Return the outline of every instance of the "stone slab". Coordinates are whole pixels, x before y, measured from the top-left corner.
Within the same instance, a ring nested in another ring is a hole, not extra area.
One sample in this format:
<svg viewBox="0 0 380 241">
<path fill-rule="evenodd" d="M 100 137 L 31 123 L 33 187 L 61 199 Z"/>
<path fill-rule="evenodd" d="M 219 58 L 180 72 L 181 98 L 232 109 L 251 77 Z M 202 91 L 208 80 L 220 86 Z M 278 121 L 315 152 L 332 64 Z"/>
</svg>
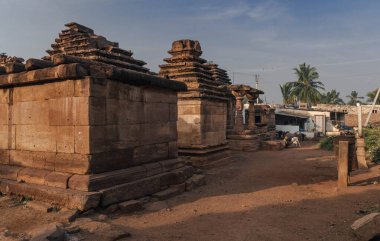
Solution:
<svg viewBox="0 0 380 241">
<path fill-rule="evenodd" d="M 143 166 L 138 166 L 120 170 L 98 174 L 88 175 L 73 175 L 69 180 L 68 184 L 69 188 L 77 190 L 86 191 L 93 191 L 108 188 L 117 185 L 125 183 L 134 181 L 145 178 L 147 175 L 146 168 L 142 167 Z"/>
<path fill-rule="evenodd" d="M 42 170 L 44 169 L 28 168 L 24 168 L 18 172 L 17 181 L 22 182 L 37 184 L 44 185 L 45 183 L 45 176 L 46 176 L 52 171 Z"/>
<path fill-rule="evenodd" d="M 157 198 L 159 200 L 165 200 L 178 195 L 184 192 L 183 188 L 176 186 L 178 187 L 170 187 L 167 189 L 153 194 L 152 197 Z"/>
<path fill-rule="evenodd" d="M 31 84 L 42 83 L 53 80 L 58 81 L 68 79 L 75 79 L 83 77 L 89 75 L 88 70 L 79 64 L 74 63 L 72 64 L 66 64 L 53 67 L 49 68 L 40 69 L 24 72 L 5 75 L 0 75 L 0 87 L 6 87 L 27 85 Z"/>
<path fill-rule="evenodd" d="M 22 167 L 6 165 L 0 165 L 0 178 L 12 180 L 17 180 L 18 173 L 23 169 Z"/>
<path fill-rule="evenodd" d="M 371 213 L 366 215 L 365 216 L 358 219 L 351 225 L 351 228 L 354 234 L 357 238 L 357 240 L 365 241 L 370 240 L 380 233 L 380 213 L 376 212 L 375 213 Z"/>
<path fill-rule="evenodd" d="M 0 192 L 8 194 L 16 194 L 23 195 L 33 198 L 31 199 L 47 202 L 56 204 L 70 208 L 77 209 L 83 211 L 93 208 L 97 207 L 99 203 L 101 194 L 97 192 L 82 192 L 73 190 L 50 187 L 43 185 L 32 184 L 26 183 L 17 183 L 19 182 L 4 179 L 0 179 Z"/>
<path fill-rule="evenodd" d="M 151 177 L 132 182 L 115 186 L 107 189 L 101 190 L 102 195 L 101 206 L 105 207 L 111 205 L 111 204 L 129 200 L 139 198 L 151 194 L 155 193 L 161 190 L 160 181 L 160 177 L 158 176 Z"/>
<path fill-rule="evenodd" d="M 181 159 L 171 159 L 167 160 L 158 162 L 162 165 L 163 171 L 170 171 L 175 169 L 180 168 L 186 165 L 186 164 L 185 160 Z"/>
<path fill-rule="evenodd" d="M 206 183 L 205 175 L 199 174 L 195 174 L 187 180 L 186 181 L 186 191 L 190 191 L 197 187 L 207 184 Z"/>
<path fill-rule="evenodd" d="M 66 189 L 67 187 L 68 189 L 68 181 L 72 174 L 56 172 L 51 172 L 45 176 L 45 180 L 44 184 L 48 186 Z"/>
<path fill-rule="evenodd" d="M 54 208 L 50 205 L 48 203 L 34 200 L 27 202 L 26 206 L 35 210 L 42 212 L 51 212 L 53 209 Z"/>
<path fill-rule="evenodd" d="M 143 209 L 143 205 L 144 205 L 142 201 L 138 200 L 130 200 L 125 202 L 119 203 L 119 205 L 121 212 L 125 213 L 129 213 L 141 210 Z"/>
<path fill-rule="evenodd" d="M 259 150 L 261 146 L 261 141 L 259 140 L 251 139 L 253 140 L 247 139 L 249 140 L 243 139 L 228 139 L 229 143 L 229 146 L 231 150 L 241 151 L 250 152 L 254 152 Z"/>
</svg>

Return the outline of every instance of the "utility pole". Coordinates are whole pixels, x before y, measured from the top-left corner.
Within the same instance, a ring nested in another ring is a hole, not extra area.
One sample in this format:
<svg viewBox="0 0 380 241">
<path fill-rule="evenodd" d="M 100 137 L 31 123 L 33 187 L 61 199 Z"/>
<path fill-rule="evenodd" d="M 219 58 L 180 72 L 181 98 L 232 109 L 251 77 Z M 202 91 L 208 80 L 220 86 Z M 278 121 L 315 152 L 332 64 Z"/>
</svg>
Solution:
<svg viewBox="0 0 380 241">
<path fill-rule="evenodd" d="M 363 137 L 362 132 L 362 107 L 360 103 L 358 101 L 357 105 L 358 119 L 358 134 L 359 138 L 362 138 Z"/>
<path fill-rule="evenodd" d="M 255 79 L 256 87 L 257 91 L 259 87 L 259 77 L 261 77 L 257 74 L 255 74 Z M 257 99 L 257 104 L 259 104 L 259 96 Z"/>
<path fill-rule="evenodd" d="M 380 92 L 380 88 L 379 88 L 374 99 L 373 103 L 369 112 L 367 116 L 366 122 L 365 122 L 364 126 L 367 127 L 369 123 L 371 115 L 377 102 L 377 100 L 379 96 Z"/>
<path fill-rule="evenodd" d="M 232 72 L 232 82 L 234 85 L 234 72 Z"/>
</svg>

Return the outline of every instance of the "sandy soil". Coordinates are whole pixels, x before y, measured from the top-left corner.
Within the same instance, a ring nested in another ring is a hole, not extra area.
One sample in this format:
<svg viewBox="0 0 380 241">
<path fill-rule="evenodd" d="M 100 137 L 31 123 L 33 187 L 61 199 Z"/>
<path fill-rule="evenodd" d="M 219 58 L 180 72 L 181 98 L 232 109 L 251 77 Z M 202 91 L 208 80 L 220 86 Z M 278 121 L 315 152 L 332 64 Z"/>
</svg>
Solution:
<svg viewBox="0 0 380 241">
<path fill-rule="evenodd" d="M 357 219 L 364 215 L 363 212 L 379 209 L 380 199 L 380 185 L 371 183 L 378 180 L 379 168 L 375 166 L 369 170 L 353 173 L 351 180 L 352 186 L 343 190 L 336 190 L 337 171 L 333 153 L 317 149 L 315 144 L 303 144 L 303 148 L 292 148 L 277 152 L 263 151 L 250 153 L 232 152 L 233 157 L 230 164 L 206 171 L 207 185 L 168 200 L 149 204 L 146 210 L 126 215 L 115 213 L 104 222 L 125 227 L 133 236 L 122 240 L 160 240 L 164 241 L 175 240 L 290 240 L 311 240 L 342 241 L 356 240 L 350 230 L 350 225 Z M 23 206 L 9 207 L 10 199 L 4 196 L 0 201 L 0 227 L 16 232 L 25 232 L 43 224 L 59 220 L 59 213 L 39 213 Z"/>
</svg>

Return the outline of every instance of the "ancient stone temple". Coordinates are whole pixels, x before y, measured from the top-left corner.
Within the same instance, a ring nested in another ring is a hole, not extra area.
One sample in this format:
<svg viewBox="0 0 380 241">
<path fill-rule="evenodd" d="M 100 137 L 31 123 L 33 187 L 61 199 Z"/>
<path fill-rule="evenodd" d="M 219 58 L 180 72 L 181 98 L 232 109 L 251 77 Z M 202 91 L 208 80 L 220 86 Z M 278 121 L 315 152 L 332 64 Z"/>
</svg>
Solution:
<svg viewBox="0 0 380 241">
<path fill-rule="evenodd" d="M 4 193 L 15 193 L 73 208 L 84 210 L 158 193 L 167 188 L 186 189 L 185 181 L 192 176 L 193 168 L 185 165 L 185 161 L 177 159 L 177 92 L 186 90 L 185 84 L 148 74 L 149 70 L 143 66 L 144 62 L 134 59 L 131 52 L 117 48 L 118 44 L 94 34 L 93 30 L 75 23 L 70 23 L 62 32 L 45 59 L 28 59 L 24 65 L 22 59 L 4 56 L 0 58 L 0 191 Z"/>
<path fill-rule="evenodd" d="M 188 40 L 180 40 L 172 42 L 172 48 L 167 52 L 172 56 L 163 60 L 168 64 L 161 65 L 159 75 L 167 78 L 185 83 L 188 89 L 187 91 L 178 93 L 178 140 L 179 154 L 190 158 L 194 165 L 205 166 L 215 161 L 224 159 L 228 157 L 226 135 L 227 98 L 224 83 L 225 79 L 214 80 L 209 65 L 206 65 L 206 60 L 201 57 L 202 51 L 199 41 Z"/>
<path fill-rule="evenodd" d="M 230 96 L 229 103 L 230 109 L 229 107 L 228 127 L 230 127 L 227 132 L 227 137 L 231 149 L 234 150 L 251 151 L 255 151 L 259 149 L 261 144 L 262 138 L 257 134 L 258 127 L 256 122 L 256 118 L 255 103 L 260 94 L 265 93 L 260 90 L 255 89 L 247 85 L 229 85 L 228 88 L 231 94 Z M 248 117 L 245 125 L 243 118 L 243 98 L 247 98 L 249 102 Z"/>
</svg>

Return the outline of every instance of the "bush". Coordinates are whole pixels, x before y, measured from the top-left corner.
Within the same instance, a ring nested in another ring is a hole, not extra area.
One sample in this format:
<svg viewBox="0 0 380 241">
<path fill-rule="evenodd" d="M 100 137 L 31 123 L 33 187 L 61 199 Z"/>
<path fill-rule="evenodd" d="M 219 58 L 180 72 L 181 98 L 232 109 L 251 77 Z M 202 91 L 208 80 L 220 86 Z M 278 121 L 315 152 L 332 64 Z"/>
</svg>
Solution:
<svg viewBox="0 0 380 241">
<path fill-rule="evenodd" d="M 364 134 L 366 150 L 369 154 L 373 162 L 380 163 L 380 128 L 365 128 L 364 130 Z"/>
<path fill-rule="evenodd" d="M 322 139 L 321 139 L 319 143 L 319 147 L 322 149 L 331 151 L 335 148 L 334 147 L 333 143 L 334 137 L 326 137 Z"/>
</svg>

